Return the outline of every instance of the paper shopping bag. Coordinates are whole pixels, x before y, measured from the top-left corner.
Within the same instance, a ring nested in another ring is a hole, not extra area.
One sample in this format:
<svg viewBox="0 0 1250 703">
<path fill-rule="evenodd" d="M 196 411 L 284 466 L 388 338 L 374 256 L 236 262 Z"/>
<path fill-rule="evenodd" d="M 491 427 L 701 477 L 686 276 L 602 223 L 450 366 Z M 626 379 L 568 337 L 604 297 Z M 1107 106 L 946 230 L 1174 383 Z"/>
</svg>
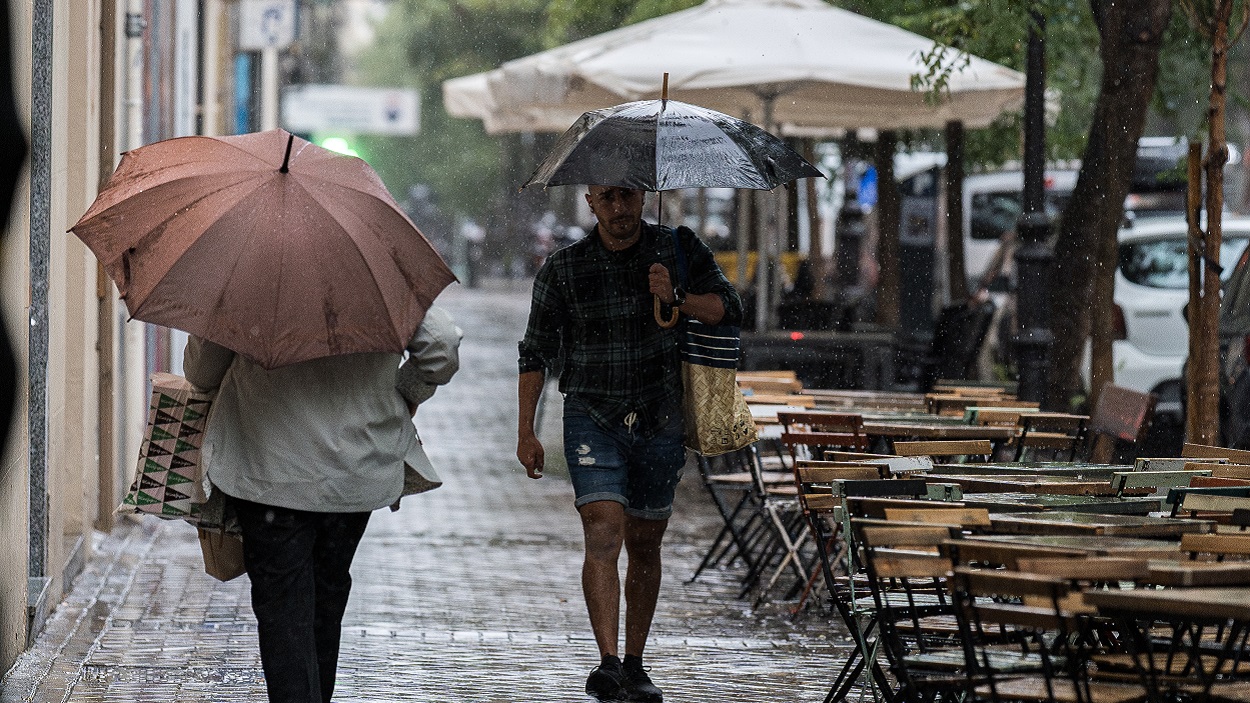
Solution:
<svg viewBox="0 0 1250 703">
<path fill-rule="evenodd" d="M 198 521 L 199 510 L 206 500 L 206 494 L 202 485 L 203 471 L 201 450 L 210 404 L 210 396 L 197 391 L 185 378 L 168 373 L 157 373 L 152 376 L 152 392 L 146 431 L 141 445 L 135 478 L 118 511 L 150 514 L 169 519 L 183 519 L 194 524 Z"/>
<path fill-rule="evenodd" d="M 198 535 L 205 566 L 206 573 L 221 581 L 229 581 L 245 573 L 245 568 L 242 541 L 240 537 L 220 532 L 198 529 Z"/>
</svg>

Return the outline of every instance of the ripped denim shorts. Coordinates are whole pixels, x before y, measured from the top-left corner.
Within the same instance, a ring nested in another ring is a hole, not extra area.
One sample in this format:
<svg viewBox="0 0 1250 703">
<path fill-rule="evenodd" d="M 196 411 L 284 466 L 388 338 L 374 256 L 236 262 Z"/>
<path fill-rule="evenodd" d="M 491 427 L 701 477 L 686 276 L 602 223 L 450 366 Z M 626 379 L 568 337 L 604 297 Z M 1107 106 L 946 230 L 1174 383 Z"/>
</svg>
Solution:
<svg viewBox="0 0 1250 703">
<path fill-rule="evenodd" d="M 683 441 L 683 423 L 680 411 L 673 412 L 665 426 L 651 436 L 645 438 L 624 422 L 617 428 L 605 429 L 590 416 L 582 401 L 566 396 L 563 417 L 565 455 L 575 494 L 575 506 L 580 507 L 591 502 L 609 500 L 624 504 L 626 514 L 644 519 L 662 520 L 670 517 L 676 487 L 687 459 Z"/>
</svg>

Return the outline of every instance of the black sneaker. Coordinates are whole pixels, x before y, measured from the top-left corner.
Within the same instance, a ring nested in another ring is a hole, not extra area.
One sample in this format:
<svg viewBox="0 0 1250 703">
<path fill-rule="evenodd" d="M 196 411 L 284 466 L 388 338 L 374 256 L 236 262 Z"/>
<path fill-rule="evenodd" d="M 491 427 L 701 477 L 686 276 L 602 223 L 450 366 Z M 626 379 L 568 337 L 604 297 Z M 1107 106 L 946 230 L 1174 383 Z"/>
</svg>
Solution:
<svg viewBox="0 0 1250 703">
<path fill-rule="evenodd" d="M 644 703 L 662 703 L 662 691 L 651 681 L 646 669 L 640 666 L 636 667 L 623 668 L 625 683 L 625 694 L 626 700 Z"/>
<path fill-rule="evenodd" d="M 585 686 L 586 693 L 597 698 L 601 701 L 613 701 L 626 700 L 625 695 L 626 677 L 619 663 L 614 666 L 601 665 L 592 669 Z"/>
</svg>

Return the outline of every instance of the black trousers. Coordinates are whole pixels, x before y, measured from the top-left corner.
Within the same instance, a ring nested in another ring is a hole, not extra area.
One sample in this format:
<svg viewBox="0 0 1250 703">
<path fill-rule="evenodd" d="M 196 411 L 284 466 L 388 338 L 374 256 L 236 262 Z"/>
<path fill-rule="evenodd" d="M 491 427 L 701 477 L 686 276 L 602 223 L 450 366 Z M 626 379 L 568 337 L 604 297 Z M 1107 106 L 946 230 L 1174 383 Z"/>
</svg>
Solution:
<svg viewBox="0 0 1250 703">
<path fill-rule="evenodd" d="M 251 581 L 252 606 L 258 622 L 260 651 L 270 703 L 330 703 L 335 683 L 342 621 L 352 584 L 349 569 L 371 513 L 329 513 L 298 511 L 232 498 L 242 528 L 246 569 Z"/>
</svg>

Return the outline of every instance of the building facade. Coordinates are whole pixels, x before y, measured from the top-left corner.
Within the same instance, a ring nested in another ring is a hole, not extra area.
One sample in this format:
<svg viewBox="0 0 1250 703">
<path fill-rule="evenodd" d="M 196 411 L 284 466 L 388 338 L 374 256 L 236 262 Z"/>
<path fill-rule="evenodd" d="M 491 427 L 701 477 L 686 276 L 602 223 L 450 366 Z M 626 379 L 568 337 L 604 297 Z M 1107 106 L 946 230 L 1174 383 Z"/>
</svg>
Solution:
<svg viewBox="0 0 1250 703">
<path fill-rule="evenodd" d="M 30 643 L 91 555 L 94 534 L 115 529 L 119 518 L 115 510 L 130 482 L 146 417 L 149 373 L 179 367 L 172 352 L 179 340 L 168 331 L 128 319 L 124 304 L 93 255 L 68 229 L 84 213 L 126 149 L 174 136 L 222 133 L 232 91 L 226 80 L 231 76 L 230 25 L 239 3 L 219 0 L 5 0 L 9 24 L 5 45 L 12 62 L 13 97 L 29 151 L 0 241 L 0 320 L 10 337 L 18 370 L 15 378 L 4 378 L 16 398 L 11 426 L 0 453 L 0 672 L 7 671 Z M 0 135 L 0 149 L 18 149 L 17 134 Z"/>
</svg>

